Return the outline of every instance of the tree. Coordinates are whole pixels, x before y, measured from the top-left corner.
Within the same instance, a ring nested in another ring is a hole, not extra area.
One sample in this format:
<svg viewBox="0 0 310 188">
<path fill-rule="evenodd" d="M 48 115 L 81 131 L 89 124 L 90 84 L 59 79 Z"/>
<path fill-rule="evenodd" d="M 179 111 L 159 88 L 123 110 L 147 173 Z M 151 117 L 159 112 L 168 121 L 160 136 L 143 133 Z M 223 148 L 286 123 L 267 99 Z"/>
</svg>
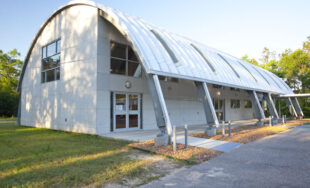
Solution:
<svg viewBox="0 0 310 188">
<path fill-rule="evenodd" d="M 280 59 L 278 67 L 280 68 L 282 72 L 284 77 L 287 79 L 287 83 L 296 91 L 299 91 L 303 93 L 307 90 L 305 89 L 310 89 L 310 57 L 308 53 L 301 49 L 297 49 L 297 50 L 287 55 L 282 56 L 282 58 Z"/>
<path fill-rule="evenodd" d="M 254 65 L 258 66 L 258 62 L 253 58 L 249 58 L 247 54 L 242 57 L 241 58 L 241 59 L 250 63 Z"/>
<path fill-rule="evenodd" d="M 274 51 L 270 51 L 269 48 L 265 47 L 264 48 L 262 52 L 262 58 L 259 60 L 263 63 L 261 64 L 266 64 L 271 60 L 275 60 L 276 53 Z"/>
<path fill-rule="evenodd" d="M 22 65 L 22 61 L 16 58 L 20 56 L 20 54 L 15 48 L 14 50 L 7 52 L 9 53 L 4 53 L 1 49 L 0 52 L 0 107 L 1 105 L 0 112 L 0 116 L 12 116 L 17 114 L 18 103 L 19 95 L 16 91 L 18 80 L 21 70 Z"/>
</svg>

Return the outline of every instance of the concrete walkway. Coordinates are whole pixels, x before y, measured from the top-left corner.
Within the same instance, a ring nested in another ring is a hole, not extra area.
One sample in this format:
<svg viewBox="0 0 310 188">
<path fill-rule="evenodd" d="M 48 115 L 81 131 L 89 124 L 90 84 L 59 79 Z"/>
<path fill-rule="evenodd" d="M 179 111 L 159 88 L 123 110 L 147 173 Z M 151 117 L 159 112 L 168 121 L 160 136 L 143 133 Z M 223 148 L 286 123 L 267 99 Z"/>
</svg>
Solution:
<svg viewBox="0 0 310 188">
<path fill-rule="evenodd" d="M 240 147 L 235 149 L 209 161 L 178 172 L 167 176 L 143 186 L 144 187 L 232 187 L 309 187 L 310 183 L 310 125 L 296 127 L 292 129 L 251 143 L 245 144 Z"/>
<path fill-rule="evenodd" d="M 205 148 L 210 149 L 212 149 L 223 152 L 227 152 L 240 146 L 241 145 L 243 144 L 239 143 L 231 142 L 216 140 L 209 139 L 194 137 L 188 137 L 188 145 Z M 184 136 L 180 136 L 178 137 L 177 138 L 177 143 L 185 144 Z"/>
<path fill-rule="evenodd" d="M 114 132 L 107 134 L 102 135 L 102 136 L 112 138 L 124 140 L 135 141 L 141 141 L 141 142 L 145 141 L 152 140 L 156 137 L 160 130 L 156 129 L 154 130 L 138 130 L 134 131 L 118 132 Z M 188 126 L 189 135 L 197 133 L 202 132 L 206 129 L 207 125 L 190 125 L 192 126 Z M 247 120 L 237 121 L 232 122 L 232 127 L 248 125 L 254 124 L 258 121 L 255 119 L 251 120 Z M 176 133 L 177 137 L 178 138 L 183 136 L 184 134 L 184 127 L 177 127 Z"/>
</svg>

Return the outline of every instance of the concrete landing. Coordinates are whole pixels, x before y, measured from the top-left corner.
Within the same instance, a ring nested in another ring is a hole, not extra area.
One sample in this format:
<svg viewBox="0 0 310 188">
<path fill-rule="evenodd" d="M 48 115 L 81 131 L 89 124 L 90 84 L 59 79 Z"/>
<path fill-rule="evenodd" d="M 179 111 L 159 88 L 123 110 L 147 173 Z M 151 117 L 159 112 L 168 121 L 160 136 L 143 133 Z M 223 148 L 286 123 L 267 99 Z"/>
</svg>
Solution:
<svg viewBox="0 0 310 188">
<path fill-rule="evenodd" d="M 227 152 L 242 145 L 241 143 L 230 142 L 215 140 L 202 138 L 192 137 L 188 137 L 188 145 L 199 147 L 216 150 L 219 151 L 223 152 Z M 179 136 L 177 139 L 177 143 L 178 143 L 185 144 L 184 137 L 181 138 Z"/>
</svg>

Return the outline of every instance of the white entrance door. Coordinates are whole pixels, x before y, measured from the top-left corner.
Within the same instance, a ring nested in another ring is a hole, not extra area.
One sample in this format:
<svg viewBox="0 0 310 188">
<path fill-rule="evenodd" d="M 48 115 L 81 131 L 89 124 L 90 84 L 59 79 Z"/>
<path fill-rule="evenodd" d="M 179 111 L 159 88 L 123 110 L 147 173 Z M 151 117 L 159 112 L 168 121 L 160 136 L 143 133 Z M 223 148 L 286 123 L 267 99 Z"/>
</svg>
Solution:
<svg viewBox="0 0 310 188">
<path fill-rule="evenodd" d="M 221 122 L 222 121 L 224 121 L 224 114 L 225 104 L 223 99 L 220 99 L 214 98 L 213 101 L 214 106 L 218 120 Z"/>
<path fill-rule="evenodd" d="M 115 92 L 113 97 L 114 101 L 113 102 L 113 112 L 114 110 L 113 117 L 113 126 L 115 131 L 139 129 L 140 127 L 140 95 L 135 93 L 121 93 Z"/>
</svg>

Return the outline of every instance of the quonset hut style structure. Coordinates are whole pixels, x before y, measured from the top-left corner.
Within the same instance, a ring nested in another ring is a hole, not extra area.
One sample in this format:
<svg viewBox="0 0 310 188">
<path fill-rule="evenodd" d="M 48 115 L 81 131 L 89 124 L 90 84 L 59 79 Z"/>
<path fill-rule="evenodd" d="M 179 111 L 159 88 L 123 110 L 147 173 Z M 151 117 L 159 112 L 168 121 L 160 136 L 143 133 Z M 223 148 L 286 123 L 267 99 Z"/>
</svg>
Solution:
<svg viewBox="0 0 310 188">
<path fill-rule="evenodd" d="M 18 89 L 21 93 L 19 109 L 19 123 L 23 125 L 102 135 L 119 131 L 160 129 L 163 134 L 171 134 L 171 125 L 180 126 L 186 124 L 190 125 L 207 124 L 211 132 L 222 120 L 266 119 L 261 101 L 266 101 L 270 114 L 277 120 L 279 116 L 274 104 L 274 99 L 280 96 L 285 97 L 294 117 L 302 117 L 303 113 L 293 92 L 283 80 L 269 72 L 230 55 L 192 40 L 167 31 L 144 21 L 139 18 L 127 15 L 117 10 L 87 1 L 73 1 L 55 11 L 40 28 L 31 45 L 24 63 Z"/>
</svg>

